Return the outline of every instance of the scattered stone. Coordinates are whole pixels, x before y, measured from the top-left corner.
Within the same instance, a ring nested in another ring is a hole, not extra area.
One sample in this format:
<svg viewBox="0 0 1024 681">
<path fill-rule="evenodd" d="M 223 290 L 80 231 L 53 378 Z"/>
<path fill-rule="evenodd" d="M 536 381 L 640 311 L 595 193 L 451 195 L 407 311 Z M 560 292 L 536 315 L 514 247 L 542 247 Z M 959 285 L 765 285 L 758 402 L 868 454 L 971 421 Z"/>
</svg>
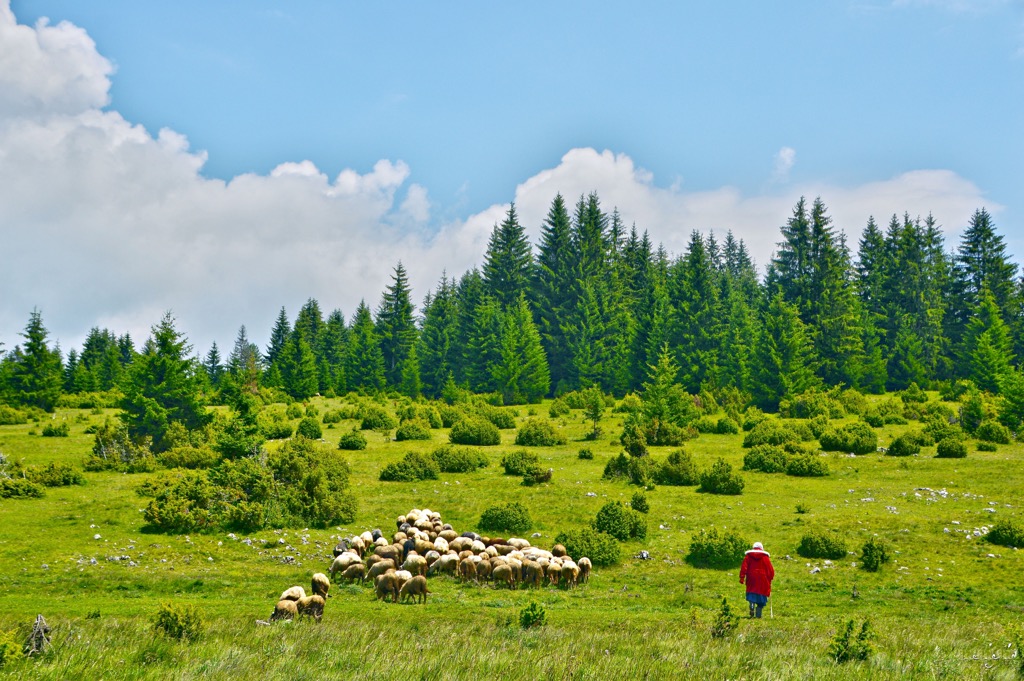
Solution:
<svg viewBox="0 0 1024 681">
<path fill-rule="evenodd" d="M 597 494 L 593 492 L 589 492 L 584 495 L 587 497 L 596 497 L 597 495 Z"/>
<path fill-rule="evenodd" d="M 97 533 L 97 534 L 94 535 L 93 539 L 95 540 L 99 540 L 101 539 L 101 535 Z"/>
</svg>

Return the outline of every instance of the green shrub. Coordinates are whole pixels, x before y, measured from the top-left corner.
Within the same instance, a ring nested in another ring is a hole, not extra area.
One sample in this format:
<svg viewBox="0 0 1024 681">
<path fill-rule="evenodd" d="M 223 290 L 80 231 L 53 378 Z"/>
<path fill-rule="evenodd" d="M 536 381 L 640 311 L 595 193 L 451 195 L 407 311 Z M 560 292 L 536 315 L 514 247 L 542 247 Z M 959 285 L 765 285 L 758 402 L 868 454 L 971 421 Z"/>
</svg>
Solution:
<svg viewBox="0 0 1024 681">
<path fill-rule="evenodd" d="M 820 531 L 813 531 L 803 536 L 797 549 L 797 553 L 805 558 L 840 559 L 848 555 L 845 541 L 835 533 Z"/>
<path fill-rule="evenodd" d="M 488 404 L 481 404 L 474 409 L 475 413 L 491 422 L 495 426 L 500 429 L 506 430 L 515 428 L 515 422 L 514 413 L 508 410 L 499 408 Z"/>
<path fill-rule="evenodd" d="M 861 455 L 876 452 L 878 445 L 878 436 L 868 423 L 859 421 L 837 428 L 831 428 L 821 433 L 819 440 L 823 451 L 836 451 Z"/>
<path fill-rule="evenodd" d="M 650 508 L 648 500 L 645 494 L 641 491 L 637 491 L 632 496 L 630 503 L 630 507 L 634 510 L 641 513 L 647 514 Z"/>
<path fill-rule="evenodd" d="M 890 555 L 887 543 L 879 539 L 873 538 L 869 538 L 862 547 L 861 552 L 861 568 L 867 571 L 876 572 L 886 563 L 890 561 Z"/>
<path fill-rule="evenodd" d="M 442 405 L 436 408 L 441 420 L 442 427 L 447 428 L 451 428 L 458 421 L 466 416 L 466 413 L 460 408 L 448 405 Z"/>
<path fill-rule="evenodd" d="M 41 433 L 42 437 L 68 437 L 70 434 L 70 425 L 66 422 L 55 423 L 51 422 L 43 426 Z"/>
<path fill-rule="evenodd" d="M 602 475 L 602 479 L 611 480 L 619 478 L 629 478 L 629 461 L 631 457 L 627 457 L 625 453 L 621 453 L 609 459 L 605 467 Z"/>
<path fill-rule="evenodd" d="M 44 490 L 41 485 L 24 478 L 14 478 L 0 477 L 0 499 L 13 498 L 40 498 L 44 496 Z"/>
<path fill-rule="evenodd" d="M 532 602 L 520 612 L 520 627 L 523 629 L 528 629 L 536 627 L 542 627 L 546 625 L 546 613 L 543 606 L 535 602 Z"/>
<path fill-rule="evenodd" d="M 974 435 L 978 440 L 998 444 L 1009 444 L 1011 440 L 1011 433 L 1007 427 L 995 421 L 988 420 L 981 423 L 975 431 Z"/>
<path fill-rule="evenodd" d="M 782 473 L 786 471 L 788 456 L 784 448 L 777 445 L 762 444 L 754 446 L 744 456 L 743 470 L 756 471 L 767 473 Z"/>
<path fill-rule="evenodd" d="M 267 440 L 287 439 L 291 437 L 294 431 L 291 425 L 280 412 L 272 412 L 268 413 L 264 412 L 257 419 L 261 433 Z"/>
<path fill-rule="evenodd" d="M 720 434 L 737 434 L 739 431 L 739 426 L 737 422 L 728 416 L 723 416 L 717 421 L 715 433 Z"/>
<path fill-rule="evenodd" d="M 730 464 L 720 457 L 710 468 L 700 472 L 698 492 L 727 495 L 740 495 L 744 487 L 744 482 L 738 473 L 734 473 Z"/>
<path fill-rule="evenodd" d="M 566 444 L 567 440 L 563 435 L 557 433 L 549 421 L 533 418 L 528 418 L 517 431 L 515 443 L 520 446 L 554 446 Z"/>
<path fill-rule="evenodd" d="M 302 418 L 304 414 L 304 411 L 301 406 L 297 403 L 292 403 L 287 406 L 286 413 L 286 417 L 291 420 Z"/>
<path fill-rule="evenodd" d="M 203 635 L 204 622 L 197 608 L 190 604 L 176 604 L 168 602 L 162 602 L 153 620 L 155 629 L 169 638 L 192 641 L 198 640 Z"/>
<path fill-rule="evenodd" d="M 409 452 L 402 460 L 388 464 L 382 469 L 378 480 L 396 482 L 408 482 L 437 479 L 440 471 L 437 462 L 431 457 L 419 453 Z"/>
<path fill-rule="evenodd" d="M 800 438 L 793 428 L 788 427 L 777 419 L 765 419 L 752 428 L 743 439 L 743 448 L 749 448 L 760 444 L 779 445 L 798 442 Z"/>
<path fill-rule="evenodd" d="M 555 398 L 552 402 L 549 408 L 549 418 L 559 418 L 567 415 L 571 412 L 570 408 L 562 398 Z"/>
<path fill-rule="evenodd" d="M 431 439 L 429 423 L 423 420 L 417 419 L 415 420 L 408 420 L 401 423 L 396 430 L 395 437 L 396 441 L 419 440 L 427 440 Z"/>
<path fill-rule="evenodd" d="M 479 416 L 463 417 L 453 425 L 449 434 L 449 439 L 452 444 L 491 446 L 500 444 L 500 431 L 493 423 Z"/>
<path fill-rule="evenodd" d="M 935 445 L 935 441 L 928 432 L 921 430 L 910 431 L 906 433 L 907 437 L 911 439 L 916 444 L 921 447 L 929 447 Z"/>
<path fill-rule="evenodd" d="M 1008 519 L 1003 519 L 996 522 L 985 536 L 986 541 L 998 545 L 1010 547 L 1015 547 L 1019 549 L 1024 548 L 1024 526 L 1020 525 Z"/>
<path fill-rule="evenodd" d="M 84 461 L 83 468 L 88 471 L 116 470 L 126 472 L 148 472 L 156 469 L 156 461 L 149 449 L 148 440 L 140 444 L 131 439 L 123 422 L 119 420 L 107 419 L 97 430 L 91 455 Z"/>
<path fill-rule="evenodd" d="M 220 455 L 208 446 L 195 447 L 190 445 L 177 446 L 160 453 L 156 458 L 161 465 L 167 468 L 187 468 L 191 469 L 208 468 L 216 464 L 220 459 Z"/>
<path fill-rule="evenodd" d="M 917 455 L 920 451 L 921 447 L 913 436 L 908 434 L 904 434 L 895 438 L 890 444 L 886 452 L 887 456 L 895 456 L 899 457 Z"/>
<path fill-rule="evenodd" d="M 693 458 L 687 451 L 681 449 L 672 452 L 668 455 L 667 460 L 658 467 L 655 474 L 655 480 L 660 484 L 672 486 L 690 486 L 699 484 L 699 472 Z"/>
<path fill-rule="evenodd" d="M 998 451 L 998 445 L 994 443 L 982 441 L 977 442 L 977 451 L 992 452 Z"/>
<path fill-rule="evenodd" d="M 769 418 L 762 410 L 754 406 L 746 408 L 741 425 L 742 429 L 746 432 L 752 431 L 755 427 Z"/>
<path fill-rule="evenodd" d="M 45 466 L 38 467 L 32 466 L 26 469 L 25 476 L 32 482 L 48 487 L 79 485 L 85 485 L 85 478 L 82 472 L 69 464 L 53 462 Z"/>
<path fill-rule="evenodd" d="M 605 533 L 597 531 L 591 528 L 580 528 L 559 533 L 555 538 L 555 543 L 563 545 L 569 555 L 578 560 L 582 557 L 588 557 L 594 566 L 598 567 L 615 565 L 621 561 L 621 546 L 615 538 Z"/>
<path fill-rule="evenodd" d="M 366 430 L 389 431 L 395 429 L 398 425 L 397 419 L 386 408 L 376 405 L 369 405 L 364 408 L 360 426 L 361 430 Z"/>
<path fill-rule="evenodd" d="M 472 472 L 489 465 L 489 459 L 485 453 L 466 447 L 457 447 L 449 444 L 440 446 L 431 452 L 431 456 L 437 463 L 439 470 L 446 473 L 465 473 Z"/>
<path fill-rule="evenodd" d="M 28 418 L 26 414 L 14 408 L 7 405 L 0 405 L 0 425 L 19 425 L 28 423 Z"/>
<path fill-rule="evenodd" d="M 624 449 L 630 456 L 637 457 L 642 457 L 647 456 L 648 452 L 647 447 L 647 438 L 645 433 L 642 415 L 638 412 L 627 414 L 623 424 L 623 431 L 620 437 L 620 441 Z"/>
<path fill-rule="evenodd" d="M 845 414 L 842 405 L 837 398 L 837 390 L 832 390 L 825 392 L 818 390 L 812 390 L 782 399 L 779 409 L 780 416 L 787 418 L 808 419 L 823 415 L 829 418 L 842 418 Z"/>
<path fill-rule="evenodd" d="M 966 444 L 958 438 L 950 437 L 940 441 L 937 446 L 936 458 L 966 458 L 968 451 Z"/>
<path fill-rule="evenodd" d="M 367 439 L 359 430 L 354 430 L 341 436 L 337 447 L 341 450 L 357 451 L 366 449 L 367 445 Z"/>
<path fill-rule="evenodd" d="M 702 416 L 692 422 L 692 426 L 697 429 L 701 433 L 715 433 L 717 428 L 717 420 L 711 416 Z"/>
<path fill-rule="evenodd" d="M 322 431 L 320 423 L 315 416 L 305 416 L 299 423 L 296 429 L 296 437 L 304 437 L 311 440 L 319 440 L 322 436 Z"/>
<path fill-rule="evenodd" d="M 721 533 L 714 527 L 709 530 L 701 529 L 692 538 L 686 560 L 689 564 L 699 568 L 728 569 L 738 567 L 741 563 L 749 544 L 745 539 L 730 531 Z"/>
<path fill-rule="evenodd" d="M 524 534 L 532 528 L 533 522 L 528 510 L 523 504 L 516 502 L 510 502 L 505 504 L 489 507 L 481 515 L 478 528 L 485 531 L 498 532 L 504 532 L 514 534 Z"/>
<path fill-rule="evenodd" d="M 844 627 L 840 628 L 832 640 L 828 650 L 828 656 L 840 664 L 850 661 L 866 661 L 873 652 L 870 640 L 871 635 L 868 620 L 864 621 L 858 634 L 854 637 L 855 624 L 853 620 L 849 620 Z"/>
<path fill-rule="evenodd" d="M 507 454 L 501 459 L 501 464 L 504 468 L 506 475 L 523 475 L 529 472 L 533 469 L 539 467 L 539 458 L 537 454 L 526 450 L 518 450 Z"/>
<path fill-rule="evenodd" d="M 23 656 L 22 649 L 15 639 L 16 634 L 12 631 L 0 631 L 0 671 Z"/>
<path fill-rule="evenodd" d="M 639 411 L 642 409 L 643 405 L 642 399 L 634 393 L 627 393 L 618 404 L 613 407 L 613 413 L 634 413 Z"/>
<path fill-rule="evenodd" d="M 594 456 L 593 452 L 588 448 L 582 448 L 578 453 L 578 460 L 593 460 Z"/>
<path fill-rule="evenodd" d="M 329 425 L 339 423 L 344 420 L 344 413 L 339 409 L 325 411 L 322 417 L 322 423 L 325 425 Z"/>
<path fill-rule="evenodd" d="M 846 389 L 841 392 L 838 398 L 840 403 L 846 412 L 850 414 L 861 415 L 865 413 L 869 407 L 867 398 L 861 393 L 855 389 Z"/>
<path fill-rule="evenodd" d="M 916 382 L 912 382 L 906 390 L 899 392 L 899 396 L 902 401 L 907 404 L 918 404 L 928 402 L 928 397 L 924 390 L 921 389 Z"/>
<path fill-rule="evenodd" d="M 818 438 L 830 428 L 830 421 L 828 417 L 823 415 L 819 415 L 809 420 L 808 425 L 814 437 Z"/>
<path fill-rule="evenodd" d="M 646 537 L 647 531 L 647 523 L 643 515 L 635 510 L 625 507 L 620 501 L 613 501 L 605 504 L 598 512 L 593 523 L 594 530 L 606 533 L 621 541 L 627 541 L 631 539 L 642 539 Z"/>
<path fill-rule="evenodd" d="M 318 407 L 314 404 L 305 405 L 305 409 L 304 413 L 305 417 L 318 418 L 320 414 Z"/>
<path fill-rule="evenodd" d="M 946 417 L 940 416 L 935 416 L 928 419 L 923 429 L 936 443 L 946 439 L 956 439 L 961 440 L 965 438 L 965 434 L 962 428 L 957 424 L 951 423 Z"/>
<path fill-rule="evenodd" d="M 529 470 L 523 474 L 522 484 L 525 486 L 533 486 L 549 482 L 552 478 L 553 474 L 553 468 L 544 469 L 538 466 Z"/>
<path fill-rule="evenodd" d="M 823 477 L 828 475 L 830 471 L 828 464 L 822 457 L 808 454 L 790 457 L 786 465 L 785 471 L 787 475 L 801 477 Z"/>
<path fill-rule="evenodd" d="M 732 611 L 727 598 L 723 597 L 721 606 L 710 628 L 710 633 L 713 639 L 721 639 L 726 637 L 736 630 L 739 625 L 739 617 Z"/>
</svg>

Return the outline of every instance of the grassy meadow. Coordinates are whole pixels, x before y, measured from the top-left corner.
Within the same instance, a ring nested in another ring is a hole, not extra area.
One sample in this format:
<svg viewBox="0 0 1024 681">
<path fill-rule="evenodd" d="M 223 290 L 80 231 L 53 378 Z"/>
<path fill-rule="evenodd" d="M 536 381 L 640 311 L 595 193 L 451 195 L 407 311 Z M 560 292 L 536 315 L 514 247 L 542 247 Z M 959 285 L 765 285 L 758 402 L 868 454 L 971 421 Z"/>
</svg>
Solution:
<svg viewBox="0 0 1024 681">
<path fill-rule="evenodd" d="M 625 545 L 622 565 L 594 570 L 590 583 L 571 591 L 552 587 L 512 591 L 431 578 L 426 606 L 376 602 L 371 586 L 333 585 L 322 623 L 301 622 L 262 626 L 281 591 L 327 569 L 338 537 L 378 527 L 390 536 L 396 517 L 412 508 L 431 508 L 459 532 L 476 529 L 482 510 L 497 503 L 520 501 L 533 516 L 532 543 L 549 549 L 557 532 L 587 525 L 608 500 L 628 502 L 638 487 L 601 478 L 606 462 L 620 451 L 621 415 L 605 410 L 600 440 L 583 441 L 591 426 L 577 410 L 551 421 L 569 440 L 565 446 L 531 448 L 554 473 L 550 483 L 529 487 L 502 472 L 501 456 L 514 449 L 515 430 L 502 430 L 502 445 L 484 448 L 491 465 L 477 472 L 412 483 L 379 482 L 380 469 L 410 451 L 428 452 L 448 440 L 446 429 L 433 430 L 431 441 L 396 442 L 367 430 L 367 450 L 347 453 L 359 509 L 356 521 L 344 527 L 267 530 L 248 535 L 223 533 L 182 536 L 145 533 L 141 510 L 149 501 L 134 490 L 154 474 L 86 473 L 86 485 L 48 488 L 43 499 L 0 499 L 0 629 L 21 641 L 38 613 L 53 627 L 53 651 L 40 659 L 18 659 L 0 668 L 0 677 L 57 679 L 212 678 L 333 678 L 348 672 L 367 678 L 584 678 L 1017 678 L 1013 631 L 1024 622 L 1024 552 L 987 543 L 972 532 L 1005 517 L 1023 522 L 1024 447 L 1016 443 L 981 453 L 971 440 L 967 459 L 938 459 L 932 446 L 911 457 L 826 455 L 831 473 L 822 479 L 742 471 L 746 486 L 741 496 L 702 495 L 693 487 L 659 486 L 648 493 L 648 539 Z M 735 634 L 714 640 L 709 630 L 725 596 L 735 612 L 745 616 L 744 591 L 734 570 L 696 569 L 684 561 L 693 533 L 711 527 L 736 531 L 748 541 L 762 540 L 777 570 L 770 607 L 761 621 L 742 618 Z M 112 414 L 60 409 L 52 418 L 70 423 L 70 437 L 41 437 L 42 422 L 0 427 L 0 453 L 30 465 L 67 461 L 80 467 L 94 439 L 83 431 Z M 796 555 L 801 536 L 812 529 L 834 529 L 855 553 L 875 534 L 890 541 L 894 559 L 875 574 L 858 568 L 859 554 L 828 564 Z M 206 619 L 205 636 L 193 643 L 170 641 L 154 632 L 151 618 L 163 601 L 192 603 Z M 837 664 L 826 653 L 837 628 L 850 619 L 870 619 L 875 653 L 865 662 Z M 720 457 L 741 469 L 743 432 L 735 435 L 704 434 L 684 446 L 703 468 Z M 532 601 L 545 606 L 547 626 L 522 631 L 517 614 Z M 518 423 L 532 414 L 548 419 L 548 404 L 514 407 Z M 356 422 L 344 421 L 322 431 L 333 446 Z M 919 424 L 878 429 L 880 446 Z M 321 414 L 342 401 L 315 398 Z M 662 460 L 672 448 L 651 447 L 651 455 Z M 593 461 L 577 458 L 583 447 L 593 450 Z"/>
</svg>

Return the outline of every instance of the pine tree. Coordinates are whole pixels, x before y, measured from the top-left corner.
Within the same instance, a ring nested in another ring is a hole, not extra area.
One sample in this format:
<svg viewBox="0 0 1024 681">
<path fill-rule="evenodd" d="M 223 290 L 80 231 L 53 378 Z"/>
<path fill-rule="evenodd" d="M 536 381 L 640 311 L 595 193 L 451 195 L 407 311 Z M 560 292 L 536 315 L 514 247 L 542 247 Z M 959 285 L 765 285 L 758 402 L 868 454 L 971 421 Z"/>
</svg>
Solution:
<svg viewBox="0 0 1024 681">
<path fill-rule="evenodd" d="M 213 342 L 206 356 L 203 366 L 209 378 L 210 383 L 214 388 L 218 387 L 225 370 L 217 343 Z"/>
<path fill-rule="evenodd" d="M 726 274 L 722 279 L 723 314 L 726 318 L 723 328 L 721 347 L 719 351 L 719 368 L 720 386 L 733 386 L 745 392 L 750 386 L 753 343 L 755 326 L 753 316 L 740 286 L 736 285 L 732 277 Z"/>
<path fill-rule="evenodd" d="M 284 349 L 286 343 L 291 334 L 291 326 L 288 319 L 285 307 L 282 306 L 271 333 L 270 340 L 266 349 L 265 357 L 265 361 L 268 367 L 277 363 Z"/>
<path fill-rule="evenodd" d="M 531 249 L 523 228 L 518 222 L 514 203 L 510 206 L 505 220 L 493 229 L 488 247 L 482 272 L 488 294 L 498 301 L 503 309 L 516 303 L 520 294 L 528 289 L 533 263 Z"/>
<path fill-rule="evenodd" d="M 533 280 L 533 300 L 537 326 L 548 359 L 552 383 L 556 393 L 568 389 L 568 380 L 571 364 L 567 342 L 562 325 L 574 301 L 571 297 L 574 289 L 572 230 L 571 221 L 562 196 L 558 193 L 553 201 L 541 230 L 539 249 Z"/>
<path fill-rule="evenodd" d="M 305 400 L 317 393 L 319 385 L 319 374 L 316 358 L 300 327 L 296 326 L 291 336 L 285 344 L 278 362 L 280 367 L 283 389 L 293 398 L 299 400 Z"/>
<path fill-rule="evenodd" d="M 126 425 L 130 436 L 138 442 L 151 437 L 154 451 L 163 451 L 169 445 L 163 439 L 170 424 L 176 422 L 191 430 L 203 427 L 212 418 L 199 401 L 197 375 L 202 369 L 189 357 L 191 349 L 186 338 L 175 329 L 173 317 L 168 312 L 153 329 L 143 353 L 136 358 L 122 383 L 121 418 Z"/>
<path fill-rule="evenodd" d="M 417 332 L 413 315 L 413 308 L 406 270 L 400 261 L 395 268 L 391 285 L 386 288 L 376 315 L 375 330 L 379 341 L 384 364 L 385 379 L 388 385 L 397 388 L 403 384 L 402 371 L 411 354 L 414 354 L 414 346 L 417 340 Z"/>
<path fill-rule="evenodd" d="M 424 304 L 424 319 L 417 352 L 420 366 L 420 374 L 423 385 L 423 392 L 429 397 L 438 398 L 449 377 L 454 375 L 458 354 L 458 328 L 457 305 L 455 282 L 443 275 L 434 293 L 428 296 Z"/>
<path fill-rule="evenodd" d="M 321 344 L 322 357 L 319 366 L 319 374 L 320 390 L 322 394 L 333 393 L 337 395 L 345 394 L 347 388 L 346 377 L 345 373 L 348 353 L 348 332 L 341 310 L 335 309 L 329 315 L 322 331 Z"/>
<path fill-rule="evenodd" d="M 685 256 L 674 264 L 670 273 L 671 316 L 669 323 L 669 346 L 673 350 L 681 372 L 679 378 L 685 388 L 694 393 L 698 392 L 704 383 L 715 385 L 718 377 L 718 351 L 721 344 L 720 311 L 717 282 L 718 277 L 708 253 L 704 239 L 699 232 L 693 230 Z"/>
<path fill-rule="evenodd" d="M 351 327 L 348 360 L 346 374 L 349 389 L 378 390 L 384 388 L 384 362 L 371 313 L 365 302 L 361 301 L 356 311 Z"/>
<path fill-rule="evenodd" d="M 301 335 L 307 343 L 316 360 L 319 361 L 322 357 L 322 336 L 324 325 L 323 317 L 318 301 L 310 297 L 300 310 L 296 318 L 292 331 L 292 335 Z"/>
<path fill-rule="evenodd" d="M 231 353 L 228 358 L 227 369 L 232 375 L 234 381 L 241 388 L 253 392 L 257 391 L 261 369 L 261 359 L 258 347 L 249 340 L 245 325 L 242 325 L 239 330 Z"/>
<path fill-rule="evenodd" d="M 35 308 L 31 314 L 22 336 L 26 341 L 13 350 L 9 359 L 11 364 L 9 381 L 17 402 L 24 405 L 38 407 L 46 411 L 52 411 L 61 393 L 63 380 L 61 356 L 58 348 L 50 348 L 47 343 L 48 332 L 43 324 L 41 313 Z"/>
<path fill-rule="evenodd" d="M 493 392 L 499 389 L 495 381 L 493 368 L 501 362 L 501 333 L 503 314 L 499 304 L 492 298 L 486 295 L 476 307 L 472 327 L 465 339 L 466 348 L 465 381 L 473 392 Z"/>
<path fill-rule="evenodd" d="M 762 317 L 762 323 L 755 347 L 751 390 L 755 404 L 764 409 L 772 410 L 777 409 L 780 400 L 787 395 L 798 394 L 821 384 L 815 373 L 816 361 L 809 332 L 801 320 L 796 306 L 784 301 L 781 294 L 775 294 Z"/>
<path fill-rule="evenodd" d="M 1013 359 L 1010 334 L 1008 329 L 1001 317 L 994 295 L 983 285 L 977 310 L 968 323 L 964 341 L 965 355 L 969 360 L 969 377 L 980 389 L 994 392 L 998 391 L 1001 377 L 1009 373 Z"/>
<path fill-rule="evenodd" d="M 521 294 L 517 303 L 507 308 L 501 316 L 498 360 L 489 368 L 494 388 L 502 393 L 504 404 L 536 403 L 540 401 L 550 388 L 550 376 L 547 361 L 525 295 Z"/>
<path fill-rule="evenodd" d="M 483 304 L 486 297 L 483 279 L 478 270 L 475 268 L 463 274 L 459 281 L 456 293 L 456 327 L 457 349 L 452 355 L 453 378 L 456 383 L 462 385 L 470 385 L 470 376 L 478 359 L 474 354 L 471 343 L 476 334 L 479 307 Z"/>
<path fill-rule="evenodd" d="M 777 284 L 785 302 L 795 305 L 800 313 L 802 319 L 812 301 L 813 251 L 811 218 L 808 213 L 805 198 L 801 197 L 794 208 L 792 216 L 781 229 L 783 241 L 779 242 L 776 256 L 773 260 L 773 283 Z"/>
</svg>

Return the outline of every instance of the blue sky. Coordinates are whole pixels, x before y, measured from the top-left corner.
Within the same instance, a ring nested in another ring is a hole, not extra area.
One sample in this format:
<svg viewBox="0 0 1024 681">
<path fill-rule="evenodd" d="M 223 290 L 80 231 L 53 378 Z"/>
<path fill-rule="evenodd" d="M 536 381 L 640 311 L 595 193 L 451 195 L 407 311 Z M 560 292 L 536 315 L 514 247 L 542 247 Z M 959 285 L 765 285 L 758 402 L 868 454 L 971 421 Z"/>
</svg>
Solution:
<svg viewBox="0 0 1024 681">
<path fill-rule="evenodd" d="M 377 266 L 349 277 L 305 274 L 316 267 L 345 269 L 345 259 L 310 264 L 245 299 L 199 261 L 190 276 L 203 287 L 167 286 L 172 274 L 139 287 L 127 284 L 153 268 L 120 267 L 140 251 L 109 253 L 107 268 L 124 274 L 105 283 L 137 294 L 76 299 L 64 284 L 27 290 L 0 306 L 0 338 L 10 344 L 34 304 L 71 344 L 96 322 L 144 329 L 172 307 L 198 344 L 229 341 L 242 322 L 262 339 L 281 304 L 293 312 L 310 295 L 349 314 L 362 296 L 375 305 L 394 260 L 405 259 L 420 298 L 445 269 L 456 273 L 480 261 L 486 233 L 509 201 L 516 199 L 532 234 L 556 190 L 571 198 L 595 188 L 628 219 L 677 251 L 691 229 L 734 229 L 764 263 L 795 196 L 820 193 L 840 227 L 855 237 L 868 215 L 935 212 L 952 245 L 970 210 L 986 204 L 1016 254 L 1024 255 L 1024 4 L 1018 0 L 934 0 L 762 3 L 489 3 L 187 2 L 165 3 L 14 0 L 9 6 L 23 34 L 44 16 L 83 52 L 79 62 L 100 64 L 76 76 L 73 65 L 10 48 L 7 63 L 35 59 L 39 78 L 7 85 L 11 101 L 32 99 L 48 77 L 94 88 L 61 115 L 106 114 L 101 130 L 112 139 L 144 125 L 140 149 L 150 149 L 145 174 L 131 168 L 138 154 L 98 143 L 80 177 L 97 178 L 89 190 L 67 178 L 65 214 L 54 218 L 52 200 L 34 205 L 20 196 L 8 208 L 53 235 L 90 228 L 119 245 L 126 239 L 98 217 L 107 211 L 127 234 L 158 230 L 162 252 L 239 247 L 234 240 L 209 245 L 210 224 L 237 236 L 274 210 L 325 226 L 299 239 L 305 249 L 372 251 Z M 250 173 L 262 200 L 279 192 L 287 197 L 250 215 L 242 198 L 213 198 L 219 190 L 239 193 Z M 123 198 L 100 181 L 145 176 L 145 182 Z M 43 120 L 55 99 L 34 109 L 8 106 L 8 118 Z M 247 254 L 273 263 L 272 237 Z M 319 188 L 318 199 L 294 189 L 298 177 Z M 353 205 L 314 205 L 341 192 Z M 38 180 L 43 185 L 54 172 L 41 165 Z M 77 141 L 72 160 L 86 155 Z M 331 229 L 344 222 L 345 236 Z M 80 267 L 68 253 L 70 271 Z"/>
</svg>

